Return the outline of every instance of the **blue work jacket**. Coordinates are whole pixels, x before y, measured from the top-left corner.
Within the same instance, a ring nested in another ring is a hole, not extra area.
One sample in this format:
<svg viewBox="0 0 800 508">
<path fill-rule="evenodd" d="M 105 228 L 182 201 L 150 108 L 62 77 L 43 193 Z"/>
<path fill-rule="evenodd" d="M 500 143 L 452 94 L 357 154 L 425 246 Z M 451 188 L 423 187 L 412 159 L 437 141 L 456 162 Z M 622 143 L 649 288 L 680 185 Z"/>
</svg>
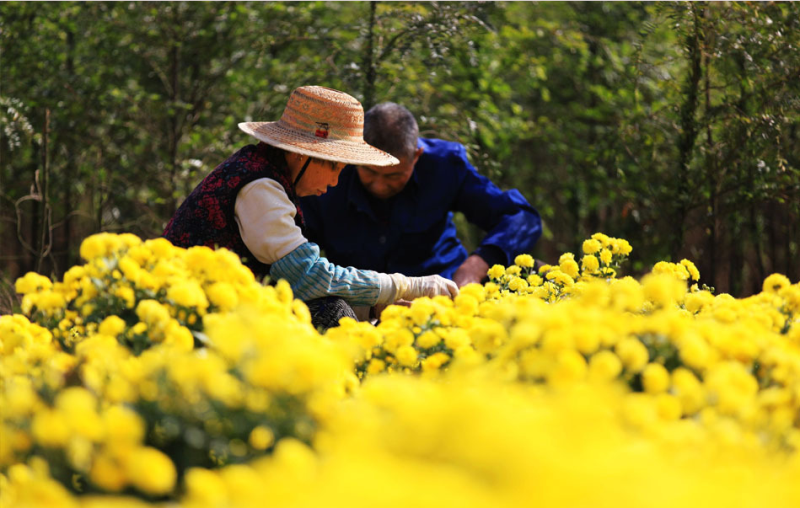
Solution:
<svg viewBox="0 0 800 508">
<path fill-rule="evenodd" d="M 502 191 L 468 162 L 465 147 L 458 143 L 420 137 L 419 144 L 424 149 L 405 188 L 383 206 L 388 206 L 382 214 L 375 211 L 376 200 L 369 195 L 361 183 L 355 167 L 347 166 L 341 173 L 338 185 L 320 197 L 314 196 L 301 199 L 307 238 L 321 247 L 330 261 L 338 265 L 413 276 L 437 274 L 450 278 L 469 255 L 457 236 L 452 212 L 461 211 L 470 222 L 488 232 L 475 252 L 480 255 L 491 265 L 495 263 L 510 265 L 517 254 L 530 252 L 542 233 L 541 220 L 538 213 L 517 190 Z"/>
</svg>

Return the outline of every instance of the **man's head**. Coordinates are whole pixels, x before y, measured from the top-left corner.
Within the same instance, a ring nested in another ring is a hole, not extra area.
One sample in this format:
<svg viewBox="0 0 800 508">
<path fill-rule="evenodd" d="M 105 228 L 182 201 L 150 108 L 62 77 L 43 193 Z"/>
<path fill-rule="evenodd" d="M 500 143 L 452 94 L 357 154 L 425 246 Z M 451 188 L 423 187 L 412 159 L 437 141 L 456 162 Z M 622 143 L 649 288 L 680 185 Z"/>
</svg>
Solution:
<svg viewBox="0 0 800 508">
<path fill-rule="evenodd" d="M 419 131 L 415 118 L 407 109 L 395 103 L 388 102 L 376 105 L 365 114 L 364 123 L 364 139 L 367 143 L 396 157 L 400 161 L 399 165 L 387 167 L 369 166 L 361 165 L 356 167 L 360 181 L 369 193 L 378 199 L 388 199 L 402 191 L 413 173 L 414 166 L 424 149 L 416 147 Z"/>
</svg>

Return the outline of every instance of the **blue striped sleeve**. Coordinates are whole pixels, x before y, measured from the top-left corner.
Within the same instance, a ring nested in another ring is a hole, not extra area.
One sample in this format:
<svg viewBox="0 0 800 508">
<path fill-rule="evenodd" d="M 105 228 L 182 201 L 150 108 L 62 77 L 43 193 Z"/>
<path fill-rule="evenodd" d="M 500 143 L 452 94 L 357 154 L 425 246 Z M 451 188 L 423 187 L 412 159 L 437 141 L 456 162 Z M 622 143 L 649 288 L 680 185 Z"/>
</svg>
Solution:
<svg viewBox="0 0 800 508">
<path fill-rule="evenodd" d="M 361 270 L 350 267 L 337 266 L 320 256 L 320 248 L 312 242 L 306 242 L 295 249 L 271 265 L 270 276 L 274 279 L 284 279 L 289 282 L 296 298 L 306 301 L 327 296 L 339 296 L 352 305 L 375 305 L 380 294 L 381 280 L 378 273 L 370 270 Z"/>
</svg>

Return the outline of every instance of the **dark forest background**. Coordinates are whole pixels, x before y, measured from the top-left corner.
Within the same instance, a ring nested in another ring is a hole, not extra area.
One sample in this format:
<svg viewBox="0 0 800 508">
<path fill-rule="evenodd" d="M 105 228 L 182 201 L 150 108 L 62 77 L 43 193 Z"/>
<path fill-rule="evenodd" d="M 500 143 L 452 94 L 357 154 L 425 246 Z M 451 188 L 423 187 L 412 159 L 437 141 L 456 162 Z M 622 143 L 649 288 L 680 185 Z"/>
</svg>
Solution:
<svg viewBox="0 0 800 508">
<path fill-rule="evenodd" d="M 394 2 L 214 3 L 0 3 L 0 311 L 14 305 L 13 280 L 30 269 L 58 277 L 78 261 L 80 240 L 98 231 L 132 232 L 145 238 L 157 237 L 184 196 L 214 167 L 250 139 L 235 127 L 242 120 L 278 120 L 292 88 L 313 83 L 340 89 L 360 99 L 366 108 L 385 99 L 403 104 L 416 114 L 423 135 L 460 141 L 468 147 L 473 164 L 504 188 L 517 187 L 542 214 L 546 230 L 533 255 L 551 263 L 563 251 L 578 252 L 583 239 L 597 231 L 628 239 L 635 248 L 626 273 L 636 275 L 659 260 L 693 259 L 703 273 L 701 282 L 739 297 L 759 291 L 764 276 L 780 271 L 795 281 L 800 277 L 800 5 L 793 3 L 400 3 Z M 475 246 L 482 234 L 457 217 L 465 243 Z"/>
</svg>

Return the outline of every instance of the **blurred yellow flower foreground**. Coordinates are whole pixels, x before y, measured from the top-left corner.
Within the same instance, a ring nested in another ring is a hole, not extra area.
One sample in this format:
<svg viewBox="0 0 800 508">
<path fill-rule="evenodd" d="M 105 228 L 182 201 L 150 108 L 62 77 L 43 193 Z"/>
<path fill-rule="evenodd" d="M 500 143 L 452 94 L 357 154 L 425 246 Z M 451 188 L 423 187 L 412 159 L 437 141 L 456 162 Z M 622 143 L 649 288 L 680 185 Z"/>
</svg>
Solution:
<svg viewBox="0 0 800 508">
<path fill-rule="evenodd" d="M 701 278 L 693 262 L 659 263 L 642 280 L 617 276 L 632 247 L 627 242 L 598 233 L 582 244 L 582 252 L 562 254 L 558 264 L 535 269 L 530 255 L 517 256 L 514 266 L 492 266 L 487 284 L 466 286 L 457 298 L 418 299 L 409 307 L 388 307 L 377 326 L 346 319 L 322 335 L 312 328 L 308 311 L 283 280 L 272 286 L 261 285 L 231 252 L 204 248 L 178 249 L 162 239 L 143 241 L 132 235 L 95 234 L 82 244 L 84 263 L 69 270 L 60 282 L 30 272 L 15 283 L 22 299 L 22 314 L 0 317 L 0 506 L 48 507 L 179 506 L 197 508 L 281 506 L 392 506 L 693 507 L 800 507 L 800 286 L 777 273 L 767 278 L 761 294 L 743 299 L 713 294 L 695 283 Z"/>
</svg>

